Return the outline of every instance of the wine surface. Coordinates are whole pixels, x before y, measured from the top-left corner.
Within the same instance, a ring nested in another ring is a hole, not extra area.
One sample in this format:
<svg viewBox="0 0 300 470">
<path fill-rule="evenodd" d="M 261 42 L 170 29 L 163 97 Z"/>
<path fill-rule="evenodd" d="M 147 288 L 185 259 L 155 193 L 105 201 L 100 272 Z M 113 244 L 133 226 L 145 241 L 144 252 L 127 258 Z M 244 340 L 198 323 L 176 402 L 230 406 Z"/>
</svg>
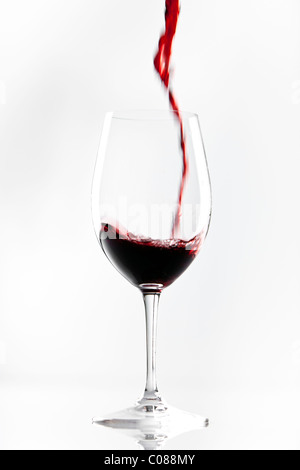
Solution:
<svg viewBox="0 0 300 470">
<path fill-rule="evenodd" d="M 102 224 L 100 235 L 100 242 L 103 250 L 107 257 L 117 270 L 128 280 L 133 284 L 138 287 L 144 284 L 159 284 L 163 287 L 167 287 L 173 283 L 188 267 L 196 257 L 202 245 L 204 238 L 202 234 L 189 241 L 185 241 L 177 239 L 163 240 L 143 239 L 129 233 L 122 233 L 110 224 Z"/>
</svg>

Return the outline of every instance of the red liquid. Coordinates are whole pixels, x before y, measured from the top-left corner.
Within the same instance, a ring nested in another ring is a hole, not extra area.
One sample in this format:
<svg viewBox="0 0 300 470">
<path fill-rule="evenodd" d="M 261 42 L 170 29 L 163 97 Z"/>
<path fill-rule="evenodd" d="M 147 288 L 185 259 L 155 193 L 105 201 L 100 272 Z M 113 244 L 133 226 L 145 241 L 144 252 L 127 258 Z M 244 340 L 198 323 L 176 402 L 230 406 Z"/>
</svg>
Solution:
<svg viewBox="0 0 300 470">
<path fill-rule="evenodd" d="M 176 240 L 163 240 L 142 239 L 128 233 L 124 234 L 109 224 L 102 224 L 100 235 L 100 242 L 103 250 L 109 260 L 120 273 L 135 286 L 138 287 L 144 284 L 159 284 L 164 287 L 171 285 L 189 266 L 198 254 L 204 240 L 204 236 L 202 233 L 190 241 Z"/>
<path fill-rule="evenodd" d="M 178 204 L 172 231 L 172 237 L 174 238 L 179 228 L 182 208 L 183 194 L 188 171 L 188 163 L 186 151 L 186 145 L 182 119 L 179 108 L 174 95 L 170 87 L 170 65 L 173 41 L 176 33 L 178 20 L 180 12 L 180 0 L 166 0 L 166 10 L 165 17 L 166 25 L 165 32 L 160 39 L 158 52 L 154 60 L 154 66 L 168 92 L 170 104 L 173 110 L 177 114 L 180 130 L 180 143 L 182 151 L 183 163 L 182 175 L 179 193 Z"/>
</svg>

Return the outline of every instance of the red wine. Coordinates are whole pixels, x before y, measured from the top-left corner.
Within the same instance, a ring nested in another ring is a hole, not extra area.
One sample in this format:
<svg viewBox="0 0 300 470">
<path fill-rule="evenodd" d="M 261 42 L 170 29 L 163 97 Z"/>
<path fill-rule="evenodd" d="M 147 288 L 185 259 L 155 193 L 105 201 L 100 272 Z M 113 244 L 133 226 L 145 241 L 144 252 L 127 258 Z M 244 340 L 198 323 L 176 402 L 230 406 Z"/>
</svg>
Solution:
<svg viewBox="0 0 300 470">
<path fill-rule="evenodd" d="M 159 284 L 163 287 L 168 287 L 188 268 L 197 255 L 204 241 L 204 234 L 202 233 L 189 241 L 185 241 L 177 239 L 167 240 L 162 240 L 144 239 L 129 233 L 122 233 L 110 224 L 102 224 L 100 235 L 100 242 L 103 250 L 109 260 L 120 273 L 135 286 L 138 287 L 144 284 Z"/>
<path fill-rule="evenodd" d="M 166 0 L 166 7 L 165 18 L 166 26 L 164 34 L 160 38 L 158 51 L 154 61 L 154 66 L 160 77 L 162 82 L 167 90 L 168 91 L 170 104 L 178 119 L 180 130 L 180 142 L 183 159 L 183 165 L 181 181 L 179 192 L 177 211 L 175 217 L 172 232 L 172 238 L 174 238 L 179 228 L 182 208 L 183 193 L 188 172 L 188 162 L 186 150 L 186 144 L 183 126 L 183 122 L 177 102 L 173 93 L 170 87 L 170 66 L 172 51 L 172 47 L 177 28 L 178 20 L 180 12 L 180 0 Z"/>
</svg>

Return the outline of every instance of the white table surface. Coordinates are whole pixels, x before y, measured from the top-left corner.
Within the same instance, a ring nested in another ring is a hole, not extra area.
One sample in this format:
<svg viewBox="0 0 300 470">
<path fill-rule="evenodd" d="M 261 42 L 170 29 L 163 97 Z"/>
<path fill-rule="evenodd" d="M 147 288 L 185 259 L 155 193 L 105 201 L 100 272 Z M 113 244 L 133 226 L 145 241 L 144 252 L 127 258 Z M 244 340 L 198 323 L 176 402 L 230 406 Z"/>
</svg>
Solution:
<svg viewBox="0 0 300 470">
<path fill-rule="evenodd" d="M 48 380 L 40 382 L 36 379 L 24 381 L 5 380 L 0 383 L 0 450 L 132 450 L 141 449 L 132 438 L 117 431 L 98 427 L 92 425 L 92 417 L 96 414 L 114 411 L 131 404 L 128 391 L 121 397 L 117 390 L 104 389 L 94 384 L 77 381 L 60 383 Z M 212 422 L 208 429 L 185 434 L 169 440 L 165 445 L 164 450 L 275 450 L 280 449 L 289 450 L 300 450 L 300 428 L 299 399 L 298 394 L 291 391 L 219 391 L 197 390 L 189 391 L 182 389 L 173 392 L 173 405 L 182 407 L 185 401 L 187 410 L 199 413 L 205 409 Z"/>
</svg>

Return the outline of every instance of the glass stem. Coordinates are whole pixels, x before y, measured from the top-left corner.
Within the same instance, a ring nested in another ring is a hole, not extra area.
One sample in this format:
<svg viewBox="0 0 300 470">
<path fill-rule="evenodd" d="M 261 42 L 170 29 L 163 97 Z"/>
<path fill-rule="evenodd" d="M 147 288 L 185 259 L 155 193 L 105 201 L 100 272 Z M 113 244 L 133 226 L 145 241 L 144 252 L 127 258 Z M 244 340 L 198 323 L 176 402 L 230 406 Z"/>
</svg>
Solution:
<svg viewBox="0 0 300 470">
<path fill-rule="evenodd" d="M 158 310 L 160 298 L 160 292 L 154 293 L 148 293 L 144 292 L 143 295 L 145 307 L 146 319 L 146 332 L 147 354 L 147 376 L 145 392 L 144 399 L 149 400 L 155 400 L 159 399 L 158 394 L 157 380 L 156 373 L 156 356 L 157 334 L 157 330 Z"/>
</svg>

